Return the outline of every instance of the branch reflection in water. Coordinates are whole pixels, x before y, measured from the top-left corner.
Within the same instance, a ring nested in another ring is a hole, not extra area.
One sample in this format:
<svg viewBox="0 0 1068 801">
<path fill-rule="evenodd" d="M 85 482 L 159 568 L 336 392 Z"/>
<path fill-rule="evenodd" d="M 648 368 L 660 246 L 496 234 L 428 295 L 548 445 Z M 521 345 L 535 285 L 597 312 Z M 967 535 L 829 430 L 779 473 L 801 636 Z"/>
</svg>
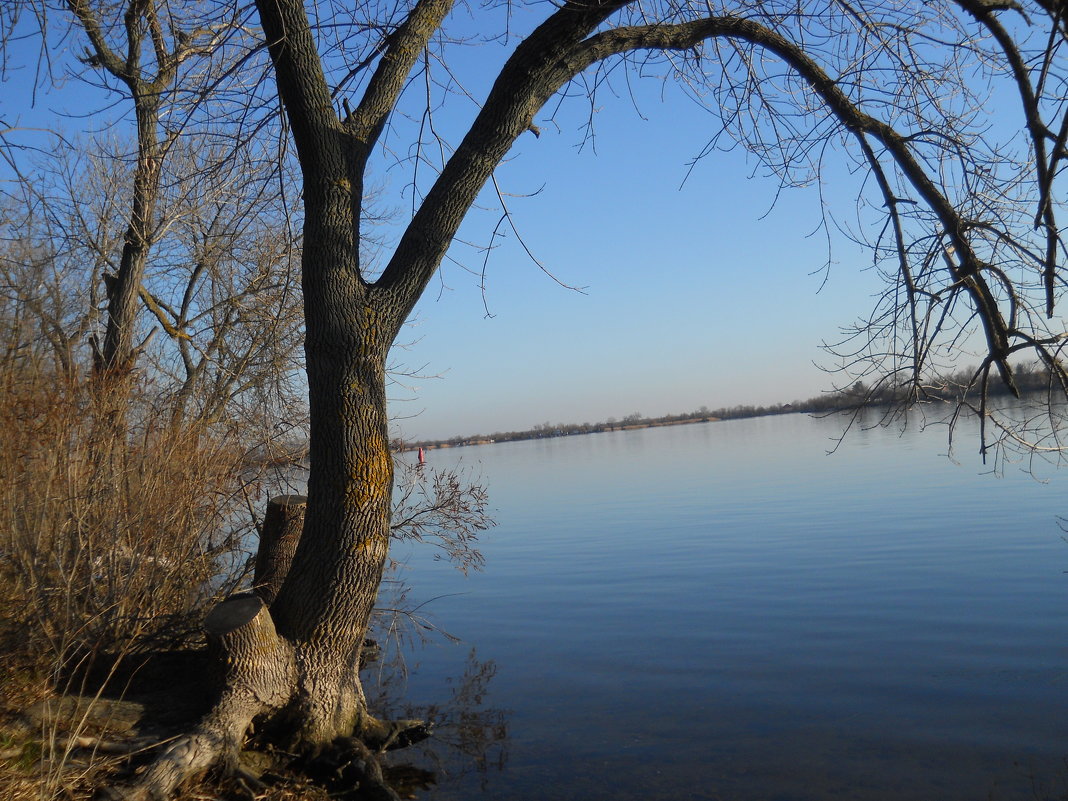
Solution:
<svg viewBox="0 0 1068 801">
<path fill-rule="evenodd" d="M 403 795 L 414 798 L 418 792 L 452 785 L 476 775 L 482 791 L 489 789 L 493 776 L 504 770 L 508 757 L 508 711 L 488 705 L 490 683 L 498 672 L 494 660 L 479 660 L 475 646 L 470 647 L 461 674 L 443 678 L 449 695 L 434 703 L 414 704 L 408 701 L 407 683 L 410 657 L 422 648 L 443 644 L 459 645 L 460 641 L 438 625 L 428 614 L 434 599 L 415 604 L 411 600 L 412 590 L 397 577 L 398 568 L 394 567 L 394 576 L 383 582 L 374 629 L 379 645 L 375 658 L 364 666 L 364 682 L 371 707 L 387 719 L 422 719 L 432 725 L 433 736 L 425 741 L 392 753 L 385 771 L 391 784 Z"/>
</svg>

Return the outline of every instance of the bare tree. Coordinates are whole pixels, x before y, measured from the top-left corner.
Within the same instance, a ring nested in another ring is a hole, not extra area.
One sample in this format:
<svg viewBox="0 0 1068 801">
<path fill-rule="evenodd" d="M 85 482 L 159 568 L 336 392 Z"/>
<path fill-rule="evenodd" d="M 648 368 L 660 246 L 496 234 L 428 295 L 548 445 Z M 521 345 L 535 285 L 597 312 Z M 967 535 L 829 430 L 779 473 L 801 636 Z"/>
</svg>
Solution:
<svg viewBox="0 0 1068 801">
<path fill-rule="evenodd" d="M 240 416 L 246 425 L 253 409 L 264 406 L 275 412 L 262 418 L 257 431 L 269 417 L 277 420 L 283 407 L 292 412 L 294 399 L 303 396 L 294 378 L 302 368 L 300 348 L 303 331 L 298 280 L 300 236 L 287 221 L 288 196 L 297 196 L 284 164 L 249 146 L 232 147 L 227 137 L 198 134 L 178 141 L 167 163 L 168 181 L 160 201 L 159 226 L 162 232 L 140 294 L 148 318 L 164 335 L 145 351 L 149 363 L 176 387 L 171 414 L 176 418 L 213 422 Z"/>
<path fill-rule="evenodd" d="M 285 224 L 283 181 L 277 164 L 202 135 L 175 142 L 158 195 L 153 250 L 139 284 L 140 322 L 132 330 L 141 344 L 144 373 L 151 376 L 174 423 L 241 423 L 247 441 L 261 440 L 284 414 L 304 430 L 303 391 L 300 385 L 302 327 L 297 269 L 300 235 Z M 68 376 L 85 369 L 90 335 L 109 318 L 101 282 L 122 259 L 124 234 L 123 195 L 129 185 L 126 164 L 114 155 L 125 147 L 87 136 L 32 160 L 35 182 L 13 182 L 7 191 L 9 213 L 0 223 L 0 239 L 9 245 L 0 255 L 6 286 L 39 321 Z"/>
<path fill-rule="evenodd" d="M 1062 395 L 1068 383 L 1059 355 L 1064 333 L 1054 311 L 1064 277 L 1057 270 L 1065 255 L 1054 185 L 1066 154 L 1065 17 L 1061 4 L 949 0 L 920 4 L 896 0 L 795 2 L 637 3 L 624 0 L 565 0 L 516 44 L 456 148 L 441 149 L 442 161 L 380 271 L 365 262 L 360 246 L 369 171 L 408 87 L 429 85 L 430 57 L 446 40 L 451 0 L 417 0 L 394 7 L 367 4 L 345 13 L 317 3 L 313 22 L 302 0 L 257 0 L 256 5 L 303 176 L 303 286 L 311 428 L 311 471 L 305 527 L 290 570 L 270 608 L 254 596 L 225 603 L 208 617 L 209 634 L 226 658 L 227 684 L 219 703 L 198 728 L 169 748 L 128 794 L 168 794 L 182 779 L 217 762 L 232 765 L 252 717 L 263 716 L 279 725 L 266 729 L 299 753 L 313 754 L 334 743 L 358 754 L 408 737 L 409 721 L 390 725 L 370 715 L 357 674 L 359 654 L 387 554 L 394 469 L 389 449 L 385 367 L 388 350 L 449 248 L 461 222 L 517 138 L 531 131 L 542 106 L 574 82 L 592 97 L 619 71 L 677 81 L 710 111 L 715 131 L 708 151 L 739 142 L 789 184 L 819 180 L 825 159 L 849 159 L 867 174 L 858 215 L 861 231 L 880 223 L 870 243 L 889 283 L 882 305 L 862 327 L 858 346 L 841 350 L 851 376 L 918 401 L 938 379 L 938 348 L 959 346 L 976 329 L 983 363 L 971 381 L 980 413 L 993 379 L 1015 393 L 1013 362 L 1028 352 L 1042 361 Z M 984 132 L 989 93 L 1009 91 L 1019 100 L 1015 128 L 1023 138 L 998 143 Z M 423 139 L 415 135 L 412 161 L 426 170 Z"/>
<path fill-rule="evenodd" d="M 166 163 L 181 136 L 195 127 L 206 97 L 219 104 L 218 89 L 241 56 L 242 25 L 238 13 L 213 4 L 135 0 L 114 4 L 75 0 L 15 0 L 0 11 L 0 54 L 5 62 L 16 31 L 39 30 L 40 51 L 38 75 L 51 76 L 65 65 L 53 63 L 49 47 L 76 37 L 83 42 L 82 68 L 74 77 L 97 89 L 100 97 L 118 97 L 119 117 L 132 113 L 133 147 L 123 149 L 123 140 L 95 140 L 94 145 L 108 149 L 109 177 L 119 181 L 108 195 L 107 217 L 96 213 L 83 222 L 94 224 L 122 222 L 118 253 L 112 253 L 115 242 L 90 239 L 98 262 L 106 266 L 93 279 L 103 281 L 103 331 L 90 336 L 96 374 L 124 381 L 149 342 L 139 338 L 139 315 L 143 303 L 152 312 L 151 298 L 145 293 L 145 275 L 153 251 L 168 229 L 158 210 L 165 189 Z M 24 191 L 49 197 L 23 174 Z M 79 194 L 73 185 L 68 196 L 76 206 Z M 195 172 L 188 171 L 186 182 L 195 181 Z M 201 163 L 196 170 L 207 171 L 210 165 Z M 220 115 L 220 104 L 212 112 Z"/>
<path fill-rule="evenodd" d="M 177 130 L 161 125 L 161 114 L 165 100 L 176 90 L 180 66 L 192 57 L 208 55 L 218 46 L 218 32 L 211 27 L 187 32 L 175 26 L 173 18 L 168 19 L 155 1 L 126 3 L 119 25 L 117 15 L 106 17 L 85 0 L 68 0 L 68 10 L 75 16 L 89 42 L 84 60 L 111 81 L 121 84 L 133 104 L 136 126 L 136 151 L 132 179 L 132 190 L 121 256 L 115 273 L 104 274 L 108 305 L 107 323 L 102 343 L 94 347 L 97 372 L 121 375 L 131 371 L 138 352 L 134 337 L 145 269 L 158 231 L 155 217 L 163 165 L 177 137 Z"/>
<path fill-rule="evenodd" d="M 37 66 L 39 80 L 73 78 L 92 88 L 102 107 L 110 96 L 118 100 L 89 117 L 96 130 L 67 139 L 56 132 L 52 148 L 5 147 L 4 154 L 14 178 L 5 188 L 18 217 L 3 221 L 3 236 L 11 242 L 34 241 L 51 252 L 50 269 L 70 285 L 83 287 L 82 317 L 65 335 L 64 346 L 91 349 L 94 374 L 103 381 L 100 396 L 114 406 L 115 432 L 122 430 L 123 391 L 139 359 L 156 379 L 178 381 L 168 413 L 176 422 L 228 420 L 268 435 L 283 409 L 302 430 L 305 416 L 297 377 L 302 329 L 296 273 L 299 233 L 290 222 L 287 193 L 296 193 L 276 141 L 249 139 L 249 133 L 269 126 L 278 114 L 251 115 L 258 81 L 239 68 L 261 45 L 247 35 L 240 10 L 220 4 L 134 0 L 116 4 L 61 0 L 17 0 L 0 11 L 0 56 L 8 58 L 13 41 L 35 35 L 42 46 Z M 65 62 L 51 53 L 70 42 L 83 52 L 80 62 Z M 80 354 L 71 351 L 62 358 L 81 365 Z M 30 282 L 13 282 L 24 295 Z M 130 139 L 114 132 L 130 130 Z"/>
</svg>

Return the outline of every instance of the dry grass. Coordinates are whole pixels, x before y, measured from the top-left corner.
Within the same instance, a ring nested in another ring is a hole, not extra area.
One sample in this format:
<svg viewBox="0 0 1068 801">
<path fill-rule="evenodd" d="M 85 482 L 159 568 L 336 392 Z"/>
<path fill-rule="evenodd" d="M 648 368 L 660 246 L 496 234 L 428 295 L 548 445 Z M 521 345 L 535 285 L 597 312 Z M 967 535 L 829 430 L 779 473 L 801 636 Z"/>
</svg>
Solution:
<svg viewBox="0 0 1068 801">
<path fill-rule="evenodd" d="M 55 375 L 11 360 L 0 368 L 0 647 L 4 655 L 0 670 L 0 798 L 16 800 L 88 799 L 122 761 L 98 749 L 112 734 L 89 712 L 28 725 L 22 712 L 35 703 L 68 694 L 88 698 L 90 709 L 102 688 L 126 664 L 156 650 L 187 647 L 197 640 L 204 608 L 240 580 L 245 563 L 240 546 L 247 532 L 232 522 L 244 520 L 242 450 L 228 437 L 206 428 L 177 425 L 156 406 L 159 399 L 140 386 L 102 387 L 85 380 L 61 380 Z"/>
<path fill-rule="evenodd" d="M 81 383 L 46 387 L 38 380 L 0 387 L 0 550 L 3 554 L 5 616 L 30 638 L 24 645 L 32 654 L 50 654 L 57 667 L 68 668 L 91 652 L 129 653 L 182 643 L 198 627 L 194 615 L 211 593 L 221 559 L 236 547 L 226 519 L 233 513 L 240 453 L 200 431 L 159 424 L 149 405 L 125 404 L 129 426 L 117 434 L 110 416 L 113 408 L 125 401 L 100 396 Z"/>
</svg>

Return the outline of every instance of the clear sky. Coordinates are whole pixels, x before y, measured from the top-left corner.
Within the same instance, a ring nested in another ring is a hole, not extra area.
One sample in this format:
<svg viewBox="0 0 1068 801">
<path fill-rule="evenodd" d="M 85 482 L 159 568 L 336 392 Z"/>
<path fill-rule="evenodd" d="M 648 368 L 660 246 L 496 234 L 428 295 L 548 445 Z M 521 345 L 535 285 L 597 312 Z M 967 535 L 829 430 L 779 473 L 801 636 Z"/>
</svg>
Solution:
<svg viewBox="0 0 1068 801">
<path fill-rule="evenodd" d="M 637 90 L 638 112 L 629 98 L 602 92 L 595 112 L 596 141 L 580 147 L 590 104 L 576 97 L 553 122 L 539 114 L 540 137 L 524 134 L 496 176 L 523 237 L 537 258 L 562 282 L 583 290 L 563 289 L 530 260 L 510 230 L 490 255 L 481 289 L 482 252 L 458 243 L 418 307 L 392 362 L 417 375 L 397 378 L 391 390 L 396 433 L 409 438 L 437 438 L 529 428 L 540 423 L 597 421 L 638 412 L 650 416 L 738 404 L 789 401 L 829 389 L 834 380 L 812 363 L 832 364 L 818 346 L 837 337 L 838 328 L 869 312 L 879 285 L 865 254 L 840 239 L 835 245 L 830 273 L 824 273 L 828 241 L 818 227 L 820 197 L 814 189 L 789 191 L 776 199 L 777 181 L 752 174 L 760 169 L 739 150 L 707 156 L 686 178 L 690 162 L 706 145 L 716 123 L 708 113 L 654 79 Z M 28 107 L 28 73 L 9 73 L 0 112 L 7 124 L 42 124 L 52 108 L 85 113 L 101 103 L 74 83 Z M 508 47 L 470 48 L 451 65 L 476 97 L 482 97 Z M 824 195 L 844 220 L 855 217 L 856 178 L 829 169 Z M 473 212 L 458 238 L 484 246 L 501 214 L 492 193 L 485 194 L 486 208 Z M 459 131 L 473 115 L 472 104 L 455 101 L 438 112 L 437 125 Z M 378 178 L 387 192 L 404 193 L 406 178 L 384 169 Z M 70 118 L 54 123 L 69 131 L 87 120 Z"/>
<path fill-rule="evenodd" d="M 827 273 L 828 240 L 820 230 L 820 196 L 814 187 L 777 195 L 778 184 L 741 150 L 710 155 L 689 168 L 715 131 L 716 120 L 677 90 L 654 78 L 600 92 L 594 109 L 595 143 L 583 142 L 591 105 L 580 97 L 570 98 L 552 120 L 553 102 L 535 119 L 542 135 L 523 134 L 496 176 L 520 233 L 535 257 L 561 282 L 582 292 L 561 287 L 530 259 L 511 230 L 490 255 L 481 291 L 483 254 L 461 244 L 454 245 L 449 259 L 424 297 L 393 361 L 428 378 L 399 378 L 392 392 L 398 432 L 413 440 L 527 429 L 544 422 L 594 422 L 638 412 L 648 416 L 741 404 L 787 402 L 831 388 L 834 379 L 813 364 L 834 365 L 819 345 L 837 339 L 839 328 L 870 312 L 881 284 L 870 269 L 870 257 L 838 235 Z M 475 96 L 482 97 L 506 48 L 473 49 L 451 65 Z M 823 194 L 841 221 L 854 221 L 858 183 L 843 166 L 828 168 Z M 491 187 L 457 238 L 485 246 L 501 214 Z M 463 126 L 473 112 L 458 101 L 440 113 L 439 124 Z"/>
<path fill-rule="evenodd" d="M 752 177 L 743 153 L 716 154 L 700 164 L 682 188 L 689 158 L 702 147 L 711 122 L 703 112 L 677 104 L 651 110 L 645 122 L 626 109 L 602 112 L 597 152 L 576 153 L 577 134 L 543 128 L 542 138 L 526 137 L 499 180 L 506 191 L 539 195 L 509 201 L 523 237 L 539 260 L 564 283 L 583 288 L 581 293 L 560 287 L 525 255 L 512 235 L 489 260 L 484 299 L 479 278 L 448 263 L 419 306 L 408 336 L 414 343 L 394 359 L 441 378 L 411 381 L 416 399 L 394 405 L 400 415 L 418 415 L 399 424 L 405 434 L 417 438 L 521 429 L 543 422 L 591 422 L 638 412 L 654 415 L 747 403 L 791 401 L 829 388 L 832 379 L 812 363 L 830 363 L 819 343 L 836 338 L 839 327 L 870 311 L 878 284 L 863 253 L 839 241 L 829 275 L 823 272 L 828 246 L 822 234 L 811 235 L 819 223 L 819 197 L 808 189 L 784 194 L 769 214 L 777 183 Z M 498 218 L 469 224 L 472 238 Z M 841 197 L 848 215 L 853 201 L 847 187 Z M 466 264 L 480 266 L 477 259 L 462 253 Z"/>
</svg>

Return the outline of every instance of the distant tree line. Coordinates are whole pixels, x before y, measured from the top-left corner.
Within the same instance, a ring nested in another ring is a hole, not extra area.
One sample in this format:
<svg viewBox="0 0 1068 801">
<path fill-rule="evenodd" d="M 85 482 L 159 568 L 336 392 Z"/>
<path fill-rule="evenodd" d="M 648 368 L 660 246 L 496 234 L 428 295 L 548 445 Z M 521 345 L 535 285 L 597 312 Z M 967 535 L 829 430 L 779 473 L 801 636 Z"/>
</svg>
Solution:
<svg viewBox="0 0 1068 801">
<path fill-rule="evenodd" d="M 870 386 L 859 379 L 852 385 L 802 400 L 768 405 L 742 404 L 714 409 L 703 406 L 694 411 L 657 417 L 646 417 L 636 411 L 621 418 L 609 417 L 604 422 L 558 423 L 542 422 L 526 430 L 459 436 L 441 440 L 424 440 L 413 442 L 395 440 L 393 444 L 396 450 L 451 447 L 570 436 L 641 428 L 748 418 L 792 413 L 823 414 L 850 411 L 865 407 L 892 407 L 905 401 L 904 389 L 883 382 Z M 977 368 L 966 368 L 955 373 L 947 380 L 925 387 L 926 400 L 933 402 L 958 402 L 968 390 Z M 1038 392 L 1050 388 L 1050 373 L 1041 365 L 1036 363 L 1018 367 L 1017 384 L 1022 393 Z M 991 384 L 987 393 L 992 396 L 1009 393 L 1003 386 Z"/>
</svg>

